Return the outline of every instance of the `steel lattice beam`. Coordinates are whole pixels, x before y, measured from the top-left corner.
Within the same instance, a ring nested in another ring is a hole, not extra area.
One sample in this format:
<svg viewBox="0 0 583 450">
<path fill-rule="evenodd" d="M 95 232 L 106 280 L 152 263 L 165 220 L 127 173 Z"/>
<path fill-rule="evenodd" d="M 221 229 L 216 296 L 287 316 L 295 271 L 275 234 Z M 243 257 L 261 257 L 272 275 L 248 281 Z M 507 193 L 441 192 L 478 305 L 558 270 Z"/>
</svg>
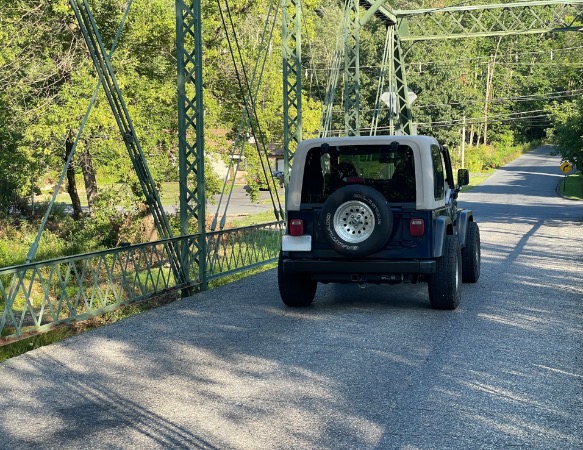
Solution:
<svg viewBox="0 0 583 450">
<path fill-rule="evenodd" d="M 402 134 L 411 135 L 415 134 L 413 127 L 413 122 L 412 118 L 411 105 L 409 97 L 409 91 L 406 79 L 406 75 L 404 58 L 398 33 L 394 33 L 393 60 L 394 67 L 393 72 L 396 90 L 397 110 Z"/>
<path fill-rule="evenodd" d="M 176 32 L 178 81 L 177 85 L 178 97 L 179 173 L 180 197 L 180 213 L 181 235 L 199 233 L 199 238 L 195 245 L 193 258 L 188 258 L 187 249 L 182 249 L 181 254 L 183 262 L 194 260 L 201 278 L 202 289 L 206 289 L 205 201 L 203 109 L 202 64 L 202 19 L 200 0 L 194 0 L 188 3 L 182 0 L 176 0 Z M 192 267 L 185 267 L 186 273 L 191 273 Z M 196 229 L 190 229 L 194 219 Z"/>
<path fill-rule="evenodd" d="M 349 25 L 344 28 L 344 72 L 343 76 L 344 84 L 344 104 L 345 126 L 345 132 L 347 136 L 354 135 L 360 135 L 360 55 L 360 31 L 359 4 L 354 0 L 348 2 L 344 11 L 346 18 L 345 23 Z"/>
<path fill-rule="evenodd" d="M 522 34 L 537 34 L 549 32 L 578 31 L 583 30 L 581 5 L 583 1 L 579 0 L 571 1 L 556 0 L 551 1 L 508 3 L 415 10 L 401 10 L 393 11 L 399 22 L 399 33 L 402 41 L 408 41 L 470 37 L 500 36 Z"/>
<path fill-rule="evenodd" d="M 283 5 L 283 20 L 282 31 L 283 53 L 283 103 L 284 125 L 284 161 L 285 185 L 289 180 L 289 170 L 291 158 L 298 144 L 302 139 L 302 101 L 301 32 L 301 3 L 294 0 L 284 0 Z"/>
<path fill-rule="evenodd" d="M 159 194 L 148 167 L 147 162 L 138 139 L 131 119 L 120 89 L 118 85 L 108 53 L 105 48 L 87 0 L 70 0 L 70 4 L 74 12 L 105 93 L 120 132 L 138 178 L 147 203 L 161 238 L 172 238 L 172 232 L 161 202 Z M 179 253 L 175 247 L 169 246 L 169 260 L 175 276 L 179 284 L 186 284 L 187 277 L 180 263 Z"/>
</svg>

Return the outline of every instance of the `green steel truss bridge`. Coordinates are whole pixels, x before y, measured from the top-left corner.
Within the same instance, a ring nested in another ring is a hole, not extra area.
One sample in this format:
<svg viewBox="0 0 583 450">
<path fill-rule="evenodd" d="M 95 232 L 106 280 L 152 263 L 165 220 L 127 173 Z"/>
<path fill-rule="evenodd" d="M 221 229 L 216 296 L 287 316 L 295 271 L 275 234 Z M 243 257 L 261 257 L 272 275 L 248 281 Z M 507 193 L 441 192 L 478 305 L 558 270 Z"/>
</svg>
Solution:
<svg viewBox="0 0 583 450">
<path fill-rule="evenodd" d="M 205 222 L 203 81 L 202 76 L 202 27 L 201 0 L 175 0 L 176 20 L 180 209 L 180 237 L 173 234 L 112 67 L 110 59 L 132 3 L 130 0 L 112 48 L 105 48 L 87 0 L 69 0 L 99 77 L 94 93 L 78 135 L 78 140 L 99 88 L 105 92 L 161 239 L 157 241 L 48 261 L 35 261 L 39 238 L 50 211 L 50 207 L 27 257 L 27 263 L 19 266 L 0 268 L 0 294 L 5 306 L 0 312 L 0 343 L 49 330 L 59 325 L 87 319 L 154 296 L 187 296 L 208 286 L 213 280 L 275 261 L 278 255 L 284 217 L 279 198 L 273 199 L 275 222 L 230 230 L 215 218 L 208 232 Z M 379 77 L 375 113 L 368 133 L 377 134 L 382 93 L 388 89 L 394 95 L 396 115 L 383 127 L 393 133 L 397 124 L 405 135 L 414 133 L 402 42 L 412 41 L 582 31 L 583 0 L 552 0 L 451 7 L 420 10 L 395 10 L 384 0 L 346 0 L 341 27 L 342 41 L 337 49 L 323 107 L 320 136 L 330 135 L 332 108 L 341 75 L 345 135 L 359 135 L 362 131 L 359 91 L 361 81 L 359 55 L 360 31 L 369 20 L 380 20 L 386 29 L 384 53 Z M 285 178 L 287 182 L 295 148 L 302 139 L 302 0 L 281 0 L 270 13 L 275 18 L 280 8 L 283 49 L 283 90 Z M 251 80 L 245 72 L 240 77 L 240 89 L 246 105 L 241 124 L 245 135 L 258 135 L 254 101 L 259 85 L 254 71 Z M 228 36 L 233 36 L 234 28 L 223 15 L 222 20 Z M 222 12 L 228 10 L 228 0 L 217 0 Z M 228 41 L 234 56 L 233 41 Z"/>
</svg>

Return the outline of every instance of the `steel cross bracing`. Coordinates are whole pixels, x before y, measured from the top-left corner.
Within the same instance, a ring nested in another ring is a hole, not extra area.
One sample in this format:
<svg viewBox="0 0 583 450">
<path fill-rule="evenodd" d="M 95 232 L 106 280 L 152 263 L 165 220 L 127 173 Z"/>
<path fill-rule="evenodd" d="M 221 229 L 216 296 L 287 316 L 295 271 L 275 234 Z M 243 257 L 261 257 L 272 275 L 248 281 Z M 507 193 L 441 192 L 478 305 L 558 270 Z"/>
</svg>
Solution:
<svg viewBox="0 0 583 450">
<path fill-rule="evenodd" d="M 347 4 L 344 11 L 345 15 L 345 23 L 349 25 L 343 30 L 344 42 L 344 113 L 345 131 L 346 135 L 360 135 L 360 85 L 359 81 L 360 77 L 360 33 L 359 4 L 354 0 L 350 0 Z"/>
<path fill-rule="evenodd" d="M 123 97 L 117 83 L 108 53 L 105 48 L 87 0 L 70 0 L 70 4 L 74 12 L 103 87 L 105 93 L 122 136 L 125 145 L 137 175 L 151 213 L 161 238 L 172 238 L 172 232 L 168 221 L 163 209 L 159 194 L 151 175 Z M 177 249 L 172 245 L 168 247 L 170 253 L 169 258 L 172 269 L 179 284 L 186 284 L 188 279 L 180 264 L 180 260 Z"/>
<path fill-rule="evenodd" d="M 450 7 L 418 10 L 392 10 L 385 0 L 359 0 L 358 6 L 354 0 L 345 3 L 345 18 L 342 23 L 344 39 L 343 46 L 345 63 L 343 77 L 345 84 L 345 131 L 347 135 L 360 134 L 359 105 L 358 95 L 360 83 L 358 56 L 358 30 L 374 17 L 381 20 L 389 29 L 393 29 L 394 38 L 386 40 L 391 49 L 385 49 L 390 55 L 387 84 L 390 90 L 396 94 L 397 109 L 401 132 L 410 135 L 414 132 L 401 42 L 432 39 L 445 39 L 543 33 L 548 32 L 583 31 L 581 7 L 583 0 L 557 0 L 492 4 L 486 5 Z M 336 84 L 329 83 L 324 108 L 323 128 L 320 133 L 323 137 L 329 135 L 330 117 Z M 301 71 L 289 72 L 284 72 L 284 85 L 296 89 L 292 98 L 301 99 Z M 301 126 L 301 109 L 287 99 L 292 97 L 288 94 L 284 99 L 284 111 L 293 116 L 295 125 Z M 287 42 L 301 43 L 300 26 L 284 28 L 284 48 Z M 289 145 L 290 137 L 286 132 L 284 140 L 287 159 L 292 158 L 293 150 Z M 294 0 L 286 0 L 287 8 L 301 9 L 301 5 Z M 301 60 L 301 55 L 296 52 L 292 57 L 296 68 Z M 371 134 L 376 133 L 374 117 Z M 388 129 L 394 129 L 391 117 Z M 380 105 L 377 98 L 375 110 Z M 290 62 L 284 58 L 284 66 Z M 287 115 L 284 120 L 289 121 Z"/>
<path fill-rule="evenodd" d="M 206 264 L 207 258 L 205 242 L 205 202 L 204 155 L 202 65 L 202 39 L 201 6 L 199 0 L 188 2 L 176 0 L 176 32 L 178 84 L 177 82 L 178 100 L 179 173 L 180 199 L 180 213 L 181 235 L 190 234 L 191 221 L 195 221 L 195 232 L 199 233 L 199 239 L 195 242 L 192 250 L 196 267 L 185 266 L 186 273 L 190 275 L 192 270 L 198 270 L 202 290 L 206 288 Z M 191 260 L 187 254 L 187 249 L 183 248 L 181 255 L 183 263 Z"/>
<path fill-rule="evenodd" d="M 283 47 L 283 113 L 284 119 L 284 175 L 286 187 L 289 180 L 290 159 L 298 144 L 302 139 L 302 94 L 301 39 L 301 0 L 284 0 L 283 5 L 282 43 Z"/>
<path fill-rule="evenodd" d="M 548 1 L 506 3 L 475 6 L 447 7 L 435 9 L 413 10 L 396 10 L 392 12 L 398 21 L 399 33 L 402 41 L 461 38 L 466 37 L 500 36 L 520 34 L 537 34 L 549 32 L 579 31 L 583 29 L 581 10 L 579 6 L 583 4 L 582 0 L 552 0 Z"/>
</svg>

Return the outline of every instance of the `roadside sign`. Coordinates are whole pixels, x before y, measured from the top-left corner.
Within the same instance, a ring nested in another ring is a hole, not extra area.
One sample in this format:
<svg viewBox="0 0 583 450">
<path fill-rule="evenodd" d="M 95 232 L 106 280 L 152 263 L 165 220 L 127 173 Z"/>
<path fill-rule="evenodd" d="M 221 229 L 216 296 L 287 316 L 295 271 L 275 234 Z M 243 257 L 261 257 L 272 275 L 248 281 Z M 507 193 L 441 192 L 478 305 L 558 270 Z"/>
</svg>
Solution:
<svg viewBox="0 0 583 450">
<path fill-rule="evenodd" d="M 560 168 L 563 173 L 566 174 L 571 171 L 573 167 L 572 164 L 567 161 L 563 161 L 565 162 L 561 163 Z"/>
</svg>

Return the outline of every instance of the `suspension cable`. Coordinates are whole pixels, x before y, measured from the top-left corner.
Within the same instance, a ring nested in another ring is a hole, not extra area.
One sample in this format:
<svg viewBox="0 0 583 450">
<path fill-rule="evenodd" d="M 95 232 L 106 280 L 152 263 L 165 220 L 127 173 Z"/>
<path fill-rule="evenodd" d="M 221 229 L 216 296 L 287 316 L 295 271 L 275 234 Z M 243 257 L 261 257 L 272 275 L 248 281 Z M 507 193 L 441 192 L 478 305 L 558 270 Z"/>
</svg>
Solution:
<svg viewBox="0 0 583 450">
<path fill-rule="evenodd" d="M 274 180 L 269 161 L 267 157 L 267 152 L 263 134 L 261 130 L 253 96 L 237 37 L 234 24 L 232 17 L 228 0 L 225 0 L 225 10 L 228 17 L 237 54 L 241 68 L 241 73 L 239 70 L 232 42 L 229 33 L 224 13 L 219 0 L 217 0 L 221 17 L 233 63 L 239 89 L 244 102 L 245 110 L 249 118 L 249 123 L 253 137 L 258 144 L 258 153 L 263 172 L 267 179 L 266 165 L 270 170 L 269 175 L 274 182 Z M 275 199 L 271 189 L 268 190 L 274 210 L 274 214 L 277 220 L 283 219 L 284 215 L 278 192 L 275 189 Z M 263 148 L 263 155 L 261 151 L 260 146 Z M 264 154 L 267 161 L 263 159 Z M 244 101 L 247 96 L 248 101 Z"/>
<path fill-rule="evenodd" d="M 34 241 L 27 254 L 26 263 L 30 263 L 35 258 L 38 248 L 41 236 L 46 226 L 50 214 L 56 200 L 57 195 L 61 188 L 64 178 L 69 167 L 86 124 L 90 113 L 95 103 L 98 92 L 101 85 L 101 77 L 97 82 L 95 87 L 89 104 L 78 131 L 74 142 L 65 162 L 62 173 L 56 186 Z M 117 31 L 108 56 L 110 56 L 114 53 L 126 20 L 132 5 L 133 0 L 129 0 L 125 11 Z"/>
<path fill-rule="evenodd" d="M 224 228 L 226 220 L 228 207 L 232 196 L 236 176 L 239 170 L 240 162 L 242 158 L 245 145 L 245 139 L 250 123 L 250 117 L 243 111 L 240 121 L 236 138 L 231 153 L 231 158 L 217 207 L 211 226 L 213 232 L 216 228 L 219 214 L 228 181 L 228 174 L 235 165 L 235 171 L 226 200 L 219 227 L 220 229 Z M 273 10 L 273 19 L 267 43 L 271 42 L 281 1 L 279 0 L 274 10 L 274 0 L 271 0 L 269 8 L 261 36 L 258 54 L 263 54 L 261 67 L 257 76 L 258 69 L 261 58 L 256 59 L 254 68 L 252 73 L 251 86 L 255 86 L 253 96 L 257 96 L 260 88 L 267 59 L 266 40 L 267 30 Z M 238 157 L 235 164 L 235 152 L 239 148 Z M 245 102 L 248 102 L 248 94 L 245 98 Z"/>
</svg>

